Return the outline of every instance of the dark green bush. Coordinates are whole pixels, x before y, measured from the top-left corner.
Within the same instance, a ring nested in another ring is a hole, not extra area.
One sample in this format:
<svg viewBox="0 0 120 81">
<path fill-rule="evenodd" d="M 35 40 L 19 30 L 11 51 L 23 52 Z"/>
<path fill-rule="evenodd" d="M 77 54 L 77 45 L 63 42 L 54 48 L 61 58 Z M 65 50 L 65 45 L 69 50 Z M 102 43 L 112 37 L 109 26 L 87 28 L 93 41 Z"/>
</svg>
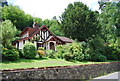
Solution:
<svg viewBox="0 0 120 81">
<path fill-rule="evenodd" d="M 93 51 L 100 48 L 104 47 L 104 40 L 103 39 L 99 37 L 94 37 L 96 38 L 92 38 L 92 39 L 88 41 L 89 45 L 89 47 L 91 50 L 92 51 Z"/>
<path fill-rule="evenodd" d="M 95 51 L 92 55 L 91 53 L 91 60 L 90 58 L 91 61 L 102 62 L 107 60 L 106 56 L 100 54 L 102 53 L 98 52 Z"/>
<path fill-rule="evenodd" d="M 23 51 L 18 49 L 19 54 L 20 58 L 24 58 L 24 56 Z"/>
<path fill-rule="evenodd" d="M 119 54 L 118 50 L 113 47 L 107 46 L 105 46 L 100 50 L 101 54 L 102 54 L 106 56 L 107 60 L 118 60 L 118 54 Z"/>
<path fill-rule="evenodd" d="M 19 59 L 19 51 L 18 53 L 17 49 L 11 49 L 3 48 L 3 51 L 2 58 L 6 60 L 14 61 Z"/>
<path fill-rule="evenodd" d="M 118 49 L 118 55 L 117 53 L 118 57 L 118 60 L 120 60 L 120 49 Z"/>
<path fill-rule="evenodd" d="M 35 45 L 33 43 L 27 42 L 28 43 L 24 44 L 23 49 L 24 57 L 30 59 L 35 58 L 37 53 L 37 51 Z"/>
<path fill-rule="evenodd" d="M 99 57 L 98 61 L 103 62 L 107 60 L 106 56 L 102 55 L 99 55 Z"/>
<path fill-rule="evenodd" d="M 46 56 L 50 58 L 54 58 L 53 59 L 57 57 L 55 51 L 53 50 L 46 50 Z"/>
</svg>

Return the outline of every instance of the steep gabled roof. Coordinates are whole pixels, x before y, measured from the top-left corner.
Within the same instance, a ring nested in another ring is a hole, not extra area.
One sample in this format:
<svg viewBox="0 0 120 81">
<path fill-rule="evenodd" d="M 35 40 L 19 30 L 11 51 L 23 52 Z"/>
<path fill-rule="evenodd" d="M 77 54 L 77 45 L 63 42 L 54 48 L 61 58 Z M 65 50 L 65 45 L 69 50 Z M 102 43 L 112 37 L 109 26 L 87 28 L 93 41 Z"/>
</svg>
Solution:
<svg viewBox="0 0 120 81">
<path fill-rule="evenodd" d="M 32 34 L 29 36 L 33 37 L 35 34 L 39 33 L 40 30 L 44 28 L 45 28 L 49 31 L 51 35 L 55 35 L 45 26 L 47 25 L 44 25 L 38 29 Z"/>
<path fill-rule="evenodd" d="M 25 28 L 21 33 L 20 35 L 21 37 L 24 33 L 28 32 L 29 34 L 29 36 L 37 30 L 38 30 L 38 28 L 34 28 L 29 27 Z"/>
</svg>

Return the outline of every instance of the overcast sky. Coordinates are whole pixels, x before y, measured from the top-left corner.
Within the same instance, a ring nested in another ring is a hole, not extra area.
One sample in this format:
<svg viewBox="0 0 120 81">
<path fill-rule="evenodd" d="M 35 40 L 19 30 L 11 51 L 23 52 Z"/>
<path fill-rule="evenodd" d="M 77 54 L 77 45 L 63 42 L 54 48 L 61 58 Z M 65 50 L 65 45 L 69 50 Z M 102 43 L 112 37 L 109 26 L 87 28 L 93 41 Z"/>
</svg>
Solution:
<svg viewBox="0 0 120 81">
<path fill-rule="evenodd" d="M 98 0 L 7 0 L 9 4 L 10 3 L 13 3 L 11 4 L 20 6 L 21 9 L 25 11 L 25 13 L 27 13 L 35 17 L 38 17 L 44 19 L 42 20 L 47 19 L 51 19 L 54 17 L 52 16 L 57 16 L 57 17 L 61 15 L 64 10 L 68 5 L 70 3 L 72 3 L 76 1 L 80 1 L 87 5 L 90 9 L 94 10 L 98 10 L 99 7 Z"/>
</svg>

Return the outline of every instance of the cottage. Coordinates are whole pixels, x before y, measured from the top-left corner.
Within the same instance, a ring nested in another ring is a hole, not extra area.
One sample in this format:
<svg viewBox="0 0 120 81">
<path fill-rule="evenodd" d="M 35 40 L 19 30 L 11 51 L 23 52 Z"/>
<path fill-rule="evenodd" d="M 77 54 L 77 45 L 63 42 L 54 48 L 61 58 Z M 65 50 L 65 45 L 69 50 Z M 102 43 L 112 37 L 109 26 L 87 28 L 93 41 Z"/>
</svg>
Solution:
<svg viewBox="0 0 120 81">
<path fill-rule="evenodd" d="M 15 45 L 18 49 L 22 49 L 24 44 L 29 41 L 33 43 L 35 43 L 33 44 L 37 47 L 36 48 L 40 47 L 44 47 L 46 49 L 56 50 L 56 46 L 58 45 L 62 45 L 67 43 L 71 43 L 74 42 L 74 41 L 70 39 L 65 37 L 56 36 L 48 29 L 49 28 L 45 26 L 47 25 L 45 25 L 41 27 L 40 27 L 37 25 L 33 25 L 33 28 L 29 27 L 28 27 L 22 31 L 21 35 L 20 33 L 21 39 L 17 40 L 14 42 L 14 47 Z"/>
</svg>

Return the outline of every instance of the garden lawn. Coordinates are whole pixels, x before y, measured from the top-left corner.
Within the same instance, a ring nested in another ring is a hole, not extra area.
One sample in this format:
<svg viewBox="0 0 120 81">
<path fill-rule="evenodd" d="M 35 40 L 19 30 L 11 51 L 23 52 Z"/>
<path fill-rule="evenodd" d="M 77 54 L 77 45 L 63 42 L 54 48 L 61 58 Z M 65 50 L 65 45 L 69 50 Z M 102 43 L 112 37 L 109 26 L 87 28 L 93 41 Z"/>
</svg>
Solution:
<svg viewBox="0 0 120 81">
<path fill-rule="evenodd" d="M 6 69 L 10 69 L 25 68 L 40 67 L 44 67 L 55 66 L 59 66 L 74 65 L 89 64 L 104 63 L 106 62 L 85 62 L 73 61 L 73 62 L 62 60 L 64 59 L 51 59 L 45 58 L 43 59 L 19 59 L 18 61 L 14 61 L 10 62 L 11 61 L 6 61 L 2 63 L 0 63 L 0 67 L 1 65 L 0 70 Z M 107 61 L 110 62 L 112 61 Z"/>
</svg>

